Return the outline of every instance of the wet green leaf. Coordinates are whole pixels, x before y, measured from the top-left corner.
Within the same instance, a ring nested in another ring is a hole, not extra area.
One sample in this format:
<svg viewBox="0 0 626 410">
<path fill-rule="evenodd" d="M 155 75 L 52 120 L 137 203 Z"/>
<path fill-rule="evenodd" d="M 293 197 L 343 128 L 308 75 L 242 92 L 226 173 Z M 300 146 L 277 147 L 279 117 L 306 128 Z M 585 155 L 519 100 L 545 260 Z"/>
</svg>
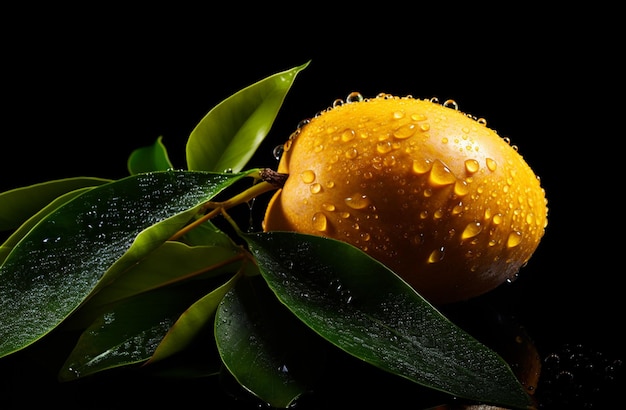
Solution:
<svg viewBox="0 0 626 410">
<path fill-rule="evenodd" d="M 184 237 L 180 239 L 189 245 L 208 246 L 219 246 L 225 248 L 233 248 L 237 246 L 230 236 L 215 226 L 211 221 L 207 221 L 184 235 Z"/>
<path fill-rule="evenodd" d="M 202 204 L 233 183 L 252 173 L 222 174 L 204 172 L 168 171 L 132 176 L 93 188 L 62 205 L 37 223 L 19 242 L 8 255 L 0 267 L 0 345 L 0 357 L 6 356 L 31 344 L 52 330 L 77 308 L 98 285 L 104 286 L 148 254 L 159 247 L 199 212 Z"/>
<path fill-rule="evenodd" d="M 97 186 L 110 182 L 112 180 L 92 177 L 76 177 L 49 181 L 18 188 L 0 193 L 0 231 L 15 229 L 21 225 L 29 218 L 59 196 L 66 193 L 80 188 Z"/>
<path fill-rule="evenodd" d="M 325 365 L 325 352 L 322 340 L 280 304 L 259 275 L 251 278 L 245 277 L 238 281 L 235 288 L 228 292 L 218 307 L 215 320 L 215 334 L 218 350 L 223 361 L 228 370 L 240 384 L 264 401 L 276 408 L 286 408 L 305 392 L 311 390 L 315 382 Z"/>
<path fill-rule="evenodd" d="M 191 344 L 196 337 L 209 323 L 209 321 L 215 317 L 215 312 L 219 304 L 225 295 L 235 284 L 239 276 L 235 274 L 229 281 L 204 296 L 192 305 L 184 312 L 180 316 L 170 329 L 161 342 L 148 362 L 150 364 L 159 361 L 183 350 Z"/>
<path fill-rule="evenodd" d="M 169 158 L 166 148 L 162 142 L 162 138 L 161 136 L 157 138 L 154 144 L 136 149 L 131 154 L 128 159 L 127 164 L 128 169 L 131 175 L 148 172 L 161 171 L 166 171 L 174 168 L 173 167 Z"/>
<path fill-rule="evenodd" d="M 0 247 L 0 266 L 6 257 L 16 244 L 42 219 L 57 208 L 70 200 L 86 191 L 92 189 L 92 187 L 85 187 L 60 195 L 39 211 L 28 219 L 11 234 Z"/>
<path fill-rule="evenodd" d="M 197 287 L 172 287 L 160 289 L 139 295 L 115 306 L 103 314 L 90 326 L 82 334 L 59 372 L 59 380 L 69 381 L 113 368 L 144 362 L 150 358 L 160 342 L 180 315 L 200 294 L 201 290 Z"/>
<path fill-rule="evenodd" d="M 153 251 L 140 261 L 92 296 L 70 320 L 72 326 L 78 326 L 86 321 L 91 322 L 95 316 L 106 310 L 107 306 L 124 299 L 155 289 L 183 281 L 217 276 L 228 273 L 233 274 L 239 270 L 242 265 L 244 257 L 240 248 L 227 248 L 216 246 L 191 246 L 178 242 L 168 241 Z"/>
<path fill-rule="evenodd" d="M 384 370 L 428 387 L 458 397 L 517 408 L 525 408 L 531 405 L 530 398 L 503 359 L 447 319 L 390 270 L 353 246 L 331 239 L 286 232 L 242 234 L 256 258 L 263 276 L 278 298 L 299 318 L 327 340 L 350 354 Z"/>
<path fill-rule="evenodd" d="M 205 117 L 200 121 L 189 136 L 186 148 L 187 165 L 189 170 L 199 170 L 221 172 L 228 170 L 238 172 L 246 165 L 268 133 L 288 92 L 292 85 L 298 73 L 308 66 L 308 62 L 302 65 L 270 76 L 239 91 L 226 99 L 209 111 Z"/>
</svg>

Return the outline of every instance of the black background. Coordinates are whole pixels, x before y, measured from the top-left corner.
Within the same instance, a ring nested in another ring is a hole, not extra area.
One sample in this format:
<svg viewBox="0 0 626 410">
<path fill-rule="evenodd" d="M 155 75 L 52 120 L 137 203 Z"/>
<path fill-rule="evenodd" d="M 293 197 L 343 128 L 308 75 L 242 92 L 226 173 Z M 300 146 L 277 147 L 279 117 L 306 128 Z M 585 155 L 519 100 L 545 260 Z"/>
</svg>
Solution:
<svg viewBox="0 0 626 410">
<path fill-rule="evenodd" d="M 299 74 L 268 137 L 250 166 L 275 166 L 271 148 L 285 140 L 299 122 L 355 90 L 372 97 L 380 92 L 424 98 L 455 99 L 461 110 L 486 119 L 489 126 L 509 138 L 540 177 L 549 201 L 549 223 L 544 239 L 517 281 L 502 292 L 502 301 L 534 339 L 542 354 L 548 354 L 566 344 L 581 344 L 611 357 L 623 357 L 623 342 L 618 332 L 623 322 L 622 258 L 623 212 L 623 129 L 621 45 L 609 11 L 493 10 L 463 10 L 458 19 L 449 19 L 451 10 L 423 13 L 390 6 L 366 15 L 335 16 L 331 10 L 305 9 L 287 16 L 272 8 L 260 9 L 244 19 L 238 17 L 242 10 L 189 9 L 179 14 L 160 9 L 157 16 L 146 11 L 74 10 L 36 10 L 13 16 L 19 22 L 3 33 L 1 96 L 2 100 L 1 191 L 46 180 L 82 175 L 116 179 L 127 175 L 126 160 L 132 149 L 152 143 L 161 135 L 175 167 L 184 167 L 185 140 L 195 125 L 214 105 L 235 92 L 267 76 L 312 60 L 310 66 Z M 52 403 L 85 398 L 67 386 L 56 390 L 54 379 L 13 361 L 0 361 L 0 372 L 20 374 L 3 395 L 12 404 L 21 400 Z M 18 395 L 16 386 L 27 390 L 49 388 L 42 397 Z M 172 394 L 193 394 L 173 389 Z"/>
</svg>

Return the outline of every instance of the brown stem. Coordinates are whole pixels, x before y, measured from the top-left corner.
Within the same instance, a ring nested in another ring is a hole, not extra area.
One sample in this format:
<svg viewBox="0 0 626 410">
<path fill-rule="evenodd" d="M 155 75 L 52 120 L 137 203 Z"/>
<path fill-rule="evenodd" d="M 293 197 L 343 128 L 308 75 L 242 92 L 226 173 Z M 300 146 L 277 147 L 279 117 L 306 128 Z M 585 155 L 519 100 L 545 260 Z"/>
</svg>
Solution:
<svg viewBox="0 0 626 410">
<path fill-rule="evenodd" d="M 260 170 L 261 182 L 258 183 L 238 194 L 222 202 L 213 202 L 209 201 L 204 204 L 202 208 L 205 211 L 210 209 L 211 211 L 187 225 L 174 234 L 169 240 L 175 240 L 181 237 L 193 229 L 223 212 L 223 211 L 231 208 L 237 205 L 245 203 L 258 196 L 266 192 L 278 189 L 282 186 L 280 180 L 283 184 L 287 174 L 281 174 L 274 171 L 268 172 L 267 169 Z M 272 182 L 268 182 L 263 175 L 268 176 Z M 283 175 L 285 176 L 283 181 Z"/>
<path fill-rule="evenodd" d="M 275 186 L 278 190 L 283 187 L 288 177 L 288 174 L 280 173 L 269 168 L 264 168 L 259 171 L 260 178 L 264 181 L 268 182 Z"/>
</svg>

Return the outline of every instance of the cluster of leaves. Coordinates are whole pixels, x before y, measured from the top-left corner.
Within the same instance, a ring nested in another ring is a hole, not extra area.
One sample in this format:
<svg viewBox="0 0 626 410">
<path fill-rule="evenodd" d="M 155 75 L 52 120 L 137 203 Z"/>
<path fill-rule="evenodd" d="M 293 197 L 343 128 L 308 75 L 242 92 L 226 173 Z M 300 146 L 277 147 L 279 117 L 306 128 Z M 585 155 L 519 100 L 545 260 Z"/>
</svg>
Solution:
<svg viewBox="0 0 626 410">
<path fill-rule="evenodd" d="M 69 381 L 123 366 L 150 366 L 180 355 L 201 335 L 210 334 L 220 361 L 205 373 L 229 372 L 244 388 L 273 407 L 286 408 L 305 392 L 313 389 L 323 361 L 320 357 L 321 345 L 329 343 L 371 365 L 451 396 L 516 408 L 529 408 L 531 400 L 504 360 L 454 324 L 384 266 L 352 246 L 335 240 L 287 232 L 242 232 L 224 209 L 223 213 L 235 232 L 228 234 L 205 215 L 213 208 L 221 210 L 215 198 L 246 180 L 258 183 L 259 169 L 243 169 L 267 134 L 290 88 L 307 63 L 270 76 L 234 94 L 210 110 L 192 132 L 187 143 L 187 170 L 174 170 L 160 138 L 152 145 L 135 150 L 128 159 L 129 176 L 118 180 L 80 177 L 50 181 L 0 193 L 0 230 L 10 232 L 0 250 L 0 359 L 45 340 L 45 336 L 61 326 L 81 333 L 59 372 L 59 380 Z"/>
</svg>

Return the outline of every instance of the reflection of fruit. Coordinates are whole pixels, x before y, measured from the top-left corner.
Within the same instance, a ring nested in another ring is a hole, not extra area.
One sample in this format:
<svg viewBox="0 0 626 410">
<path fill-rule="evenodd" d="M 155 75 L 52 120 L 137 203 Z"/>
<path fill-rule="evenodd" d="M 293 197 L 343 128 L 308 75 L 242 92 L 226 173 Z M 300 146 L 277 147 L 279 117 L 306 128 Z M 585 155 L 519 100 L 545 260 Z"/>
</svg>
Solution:
<svg viewBox="0 0 626 410">
<path fill-rule="evenodd" d="M 264 230 L 287 230 L 336 238 L 353 244 L 388 266 L 433 303 L 440 304 L 463 300 L 482 294 L 515 277 L 537 248 L 547 224 L 547 202 L 538 178 L 515 148 L 481 121 L 457 110 L 454 101 L 441 104 L 433 101 L 383 95 L 368 100 L 354 92 L 347 99 L 308 121 L 296 130 L 284 145 L 278 172 L 290 174 L 282 189 L 276 192 L 267 207 L 264 223 Z"/>
</svg>

